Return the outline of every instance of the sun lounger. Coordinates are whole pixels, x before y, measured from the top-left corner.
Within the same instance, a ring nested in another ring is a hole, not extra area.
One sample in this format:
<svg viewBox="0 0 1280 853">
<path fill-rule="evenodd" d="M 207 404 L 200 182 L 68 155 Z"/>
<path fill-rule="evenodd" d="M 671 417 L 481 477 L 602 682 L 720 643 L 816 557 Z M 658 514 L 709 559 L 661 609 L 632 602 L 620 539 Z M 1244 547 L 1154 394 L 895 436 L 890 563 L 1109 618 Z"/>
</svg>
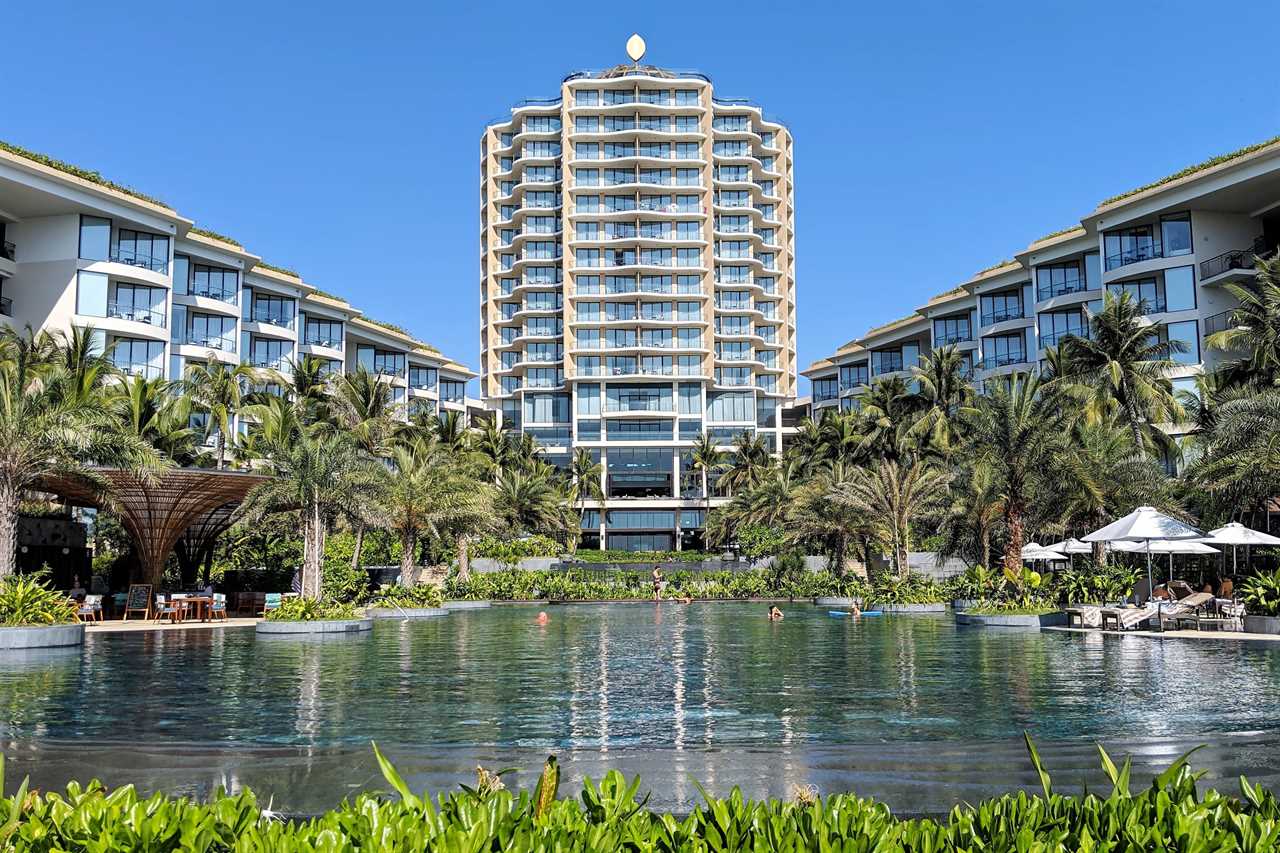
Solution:
<svg viewBox="0 0 1280 853">
<path fill-rule="evenodd" d="M 1209 593 L 1194 593 L 1177 601 L 1167 604 L 1160 608 L 1159 619 L 1161 628 L 1168 624 L 1173 624 L 1176 628 L 1182 621 L 1190 621 L 1198 624 L 1199 617 L 1203 615 L 1203 608 L 1212 602 L 1213 596 Z"/>
<path fill-rule="evenodd" d="M 1068 627 L 1093 628 L 1102 627 L 1102 607 L 1094 605 L 1078 605 L 1064 609 L 1068 619 Z"/>
<path fill-rule="evenodd" d="M 1100 613 L 1101 619 L 1101 627 L 1106 629 L 1110 623 L 1118 630 L 1129 630 L 1137 628 L 1156 616 L 1158 608 L 1157 603 L 1149 602 L 1144 607 L 1128 608 L 1102 608 Z"/>
</svg>

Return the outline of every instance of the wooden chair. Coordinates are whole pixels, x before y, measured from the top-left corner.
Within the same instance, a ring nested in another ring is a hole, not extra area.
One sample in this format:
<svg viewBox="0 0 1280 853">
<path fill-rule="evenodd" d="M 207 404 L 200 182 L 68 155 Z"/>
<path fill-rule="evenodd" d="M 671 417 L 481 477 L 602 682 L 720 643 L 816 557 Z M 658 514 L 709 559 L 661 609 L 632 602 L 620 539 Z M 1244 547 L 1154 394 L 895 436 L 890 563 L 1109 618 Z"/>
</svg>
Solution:
<svg viewBox="0 0 1280 853">
<path fill-rule="evenodd" d="M 227 612 L 226 595 L 223 593 L 214 593 L 212 597 L 213 601 L 210 607 L 209 615 L 211 619 L 219 619 L 223 620 L 227 619 Z"/>
<path fill-rule="evenodd" d="M 83 622 L 91 621 L 98 622 L 102 621 L 103 617 L 102 601 L 103 595 L 86 595 L 84 600 L 79 603 L 77 610 L 77 618 Z"/>
<path fill-rule="evenodd" d="M 162 594 L 156 594 L 155 621 L 161 622 L 168 618 L 171 623 L 180 623 L 185 615 L 186 605 L 176 596 L 170 598 Z"/>
<path fill-rule="evenodd" d="M 266 593 L 264 597 L 263 608 L 261 614 L 264 618 L 270 610 L 276 609 L 280 607 L 282 602 L 283 597 L 281 593 Z"/>
</svg>

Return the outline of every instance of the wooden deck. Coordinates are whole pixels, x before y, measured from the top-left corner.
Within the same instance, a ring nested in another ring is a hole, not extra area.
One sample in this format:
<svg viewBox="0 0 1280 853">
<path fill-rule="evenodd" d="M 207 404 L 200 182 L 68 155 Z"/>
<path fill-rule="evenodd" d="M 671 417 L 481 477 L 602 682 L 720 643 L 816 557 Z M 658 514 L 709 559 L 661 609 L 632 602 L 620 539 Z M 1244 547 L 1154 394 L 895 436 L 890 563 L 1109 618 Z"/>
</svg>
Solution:
<svg viewBox="0 0 1280 853">
<path fill-rule="evenodd" d="M 261 619 L 257 617 L 235 617 L 222 620 L 209 622 L 189 621 L 179 623 L 157 622 L 152 620 L 132 619 L 127 621 L 117 620 L 108 620 L 86 623 L 86 634 L 145 632 L 150 631 L 173 631 L 202 630 L 232 627 L 245 627 L 254 625 Z"/>
</svg>

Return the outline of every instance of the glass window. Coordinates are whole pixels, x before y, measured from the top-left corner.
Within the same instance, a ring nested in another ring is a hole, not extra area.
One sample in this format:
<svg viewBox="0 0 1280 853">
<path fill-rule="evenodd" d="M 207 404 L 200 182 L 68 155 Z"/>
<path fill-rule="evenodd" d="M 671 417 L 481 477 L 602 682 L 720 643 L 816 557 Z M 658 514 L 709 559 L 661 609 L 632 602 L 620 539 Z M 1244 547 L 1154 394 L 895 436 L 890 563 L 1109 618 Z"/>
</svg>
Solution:
<svg viewBox="0 0 1280 853">
<path fill-rule="evenodd" d="M 1191 253 L 1193 249 L 1190 212 L 1161 216 L 1161 234 L 1164 257 L 1172 257 Z"/>
<path fill-rule="evenodd" d="M 1170 354 L 1170 359 L 1180 364 L 1197 364 L 1200 360 L 1199 348 L 1198 323 L 1194 320 L 1167 324 L 1165 327 L 1167 339 L 1171 341 L 1177 340 L 1182 342 L 1184 351 Z"/>
<path fill-rule="evenodd" d="M 1164 279 L 1165 299 L 1168 311 L 1178 311 L 1196 309 L 1196 300 L 1193 267 L 1185 266 L 1165 270 Z"/>
<path fill-rule="evenodd" d="M 104 261 L 109 259 L 110 255 L 111 235 L 111 219 L 82 215 L 80 219 L 79 252 L 79 258 L 86 260 Z"/>
<path fill-rule="evenodd" d="M 76 313 L 84 316 L 107 317 L 108 287 L 108 278 L 106 274 L 84 271 L 79 271 L 77 275 L 77 292 Z"/>
<path fill-rule="evenodd" d="M 1106 233 L 1104 239 L 1106 269 L 1110 270 L 1126 265 L 1162 257 L 1161 243 L 1152 226 L 1146 225 L 1137 227 L 1122 229 Z M 1189 222 L 1187 235 L 1189 239 Z"/>
<path fill-rule="evenodd" d="M 1037 266 L 1036 271 L 1039 301 L 1065 294 L 1084 291 L 1089 287 L 1088 279 L 1082 273 L 1080 264 L 1073 262 L 1069 263 Z"/>
<path fill-rule="evenodd" d="M 595 383 L 583 383 L 577 385 L 576 391 L 577 403 L 577 414 L 582 415 L 600 415 L 600 385 Z"/>
<path fill-rule="evenodd" d="M 439 395 L 442 400 L 453 402 L 462 402 L 465 398 L 465 390 L 466 382 L 459 380 L 441 380 Z"/>
<path fill-rule="evenodd" d="M 580 441 L 601 441 L 601 425 L 598 419 L 591 420 L 581 420 L 577 421 L 577 439 Z"/>
<path fill-rule="evenodd" d="M 754 393 L 748 392 L 735 392 L 714 392 L 708 394 L 707 419 L 713 422 L 753 422 L 755 416 L 754 407 Z M 832 381 L 834 396 L 834 380 Z"/>
<path fill-rule="evenodd" d="M 967 313 L 959 316 L 937 319 L 933 320 L 933 346 L 940 346 L 972 340 L 969 315 Z"/>
<path fill-rule="evenodd" d="M 343 344 L 343 323 L 340 321 L 326 320 L 308 317 L 305 324 L 304 343 L 335 348 L 341 348 Z"/>
<path fill-rule="evenodd" d="M 140 267 L 156 272 L 164 273 L 168 271 L 169 261 L 169 238 L 165 236 L 121 228 L 118 233 L 116 249 L 111 258 L 117 262 Z"/>
</svg>

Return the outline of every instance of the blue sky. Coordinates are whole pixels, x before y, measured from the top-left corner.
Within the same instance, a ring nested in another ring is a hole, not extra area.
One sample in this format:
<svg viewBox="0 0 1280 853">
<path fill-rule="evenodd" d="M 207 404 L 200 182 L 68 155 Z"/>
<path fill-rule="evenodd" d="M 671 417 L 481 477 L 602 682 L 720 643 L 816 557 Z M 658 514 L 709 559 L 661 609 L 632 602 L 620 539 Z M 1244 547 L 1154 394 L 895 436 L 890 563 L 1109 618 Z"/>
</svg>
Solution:
<svg viewBox="0 0 1280 853">
<path fill-rule="evenodd" d="M 805 365 L 871 326 L 897 317 L 1041 235 L 1073 223 L 1101 199 L 1206 158 L 1280 133 L 1280 97 L 1261 53 L 1275 11 L 1271 3 L 938 3 L 818 4 L 791 3 L 649 4 L 654 12 L 609 16 L 609 4 L 566 16 L 573 4 L 370 2 L 71 3 L 54 1 L 7 8 L 0 138 L 76 163 L 166 200 L 185 214 L 383 319 L 396 322 L 475 368 L 478 362 L 478 139 L 483 126 L 523 97 L 552 96 L 565 73 L 623 62 L 626 36 L 639 30 L 650 44 L 647 62 L 711 74 L 721 97 L 751 97 L 789 125 L 794 135 L 800 359 Z"/>
</svg>

